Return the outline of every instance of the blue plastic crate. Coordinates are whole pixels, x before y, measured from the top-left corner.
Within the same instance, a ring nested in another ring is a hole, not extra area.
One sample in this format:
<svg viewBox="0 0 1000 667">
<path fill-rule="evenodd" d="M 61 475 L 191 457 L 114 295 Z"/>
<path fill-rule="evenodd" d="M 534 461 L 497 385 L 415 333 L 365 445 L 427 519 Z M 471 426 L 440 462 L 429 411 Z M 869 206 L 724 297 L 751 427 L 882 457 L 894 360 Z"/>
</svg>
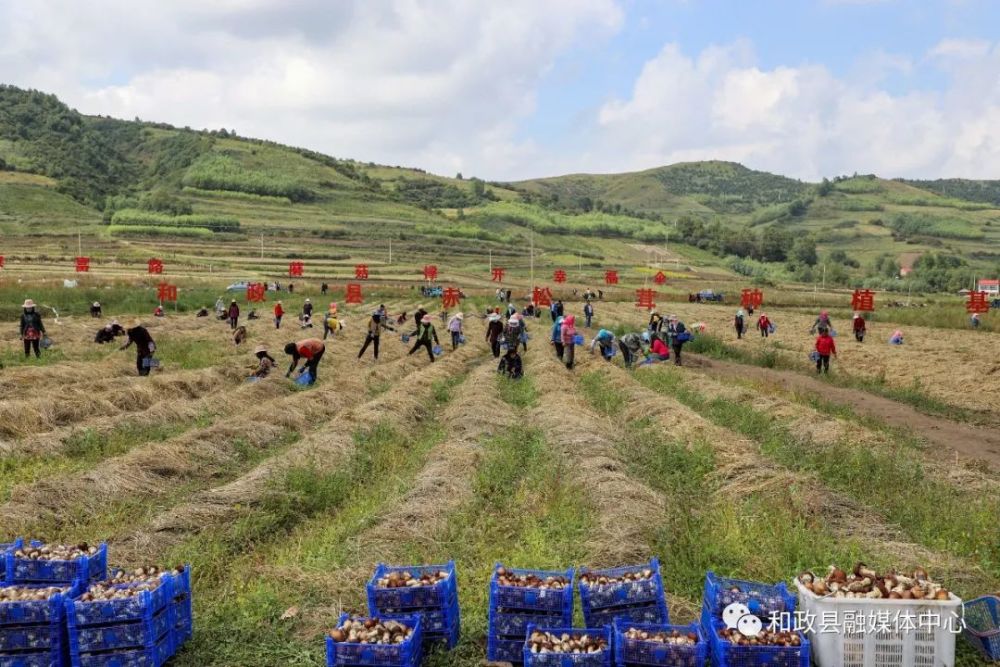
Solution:
<svg viewBox="0 0 1000 667">
<path fill-rule="evenodd" d="M 708 655 L 709 645 L 697 622 L 690 625 L 648 624 L 640 624 L 618 621 L 614 628 L 614 646 L 616 667 L 626 667 L 626 665 L 648 665 L 660 667 L 703 667 Z M 625 638 L 624 633 L 632 628 L 652 632 L 670 632 L 675 630 L 683 634 L 695 633 L 698 637 L 697 643 L 692 646 L 673 645 L 656 642 Z"/>
<path fill-rule="evenodd" d="M 572 619 L 573 605 L 574 571 L 572 567 L 565 572 L 506 568 L 516 574 L 526 575 L 530 574 L 543 578 L 561 576 L 567 578 L 567 585 L 561 590 L 555 590 L 499 585 L 496 571 L 502 564 L 496 563 L 490 583 L 490 609 L 503 608 L 509 610 L 558 612 Z"/>
<path fill-rule="evenodd" d="M 649 563 L 638 565 L 594 570 L 582 568 L 578 571 L 582 607 L 585 614 L 589 610 L 607 607 L 627 605 L 658 601 L 663 598 L 663 587 L 658 558 L 653 558 Z M 618 577 L 642 571 L 647 569 L 652 570 L 653 574 L 650 579 L 624 583 L 612 583 L 604 585 L 589 585 L 583 581 L 583 575 Z"/>
<path fill-rule="evenodd" d="M 669 624 L 669 618 L 665 602 L 661 601 L 650 604 L 622 607 L 610 607 L 585 614 L 585 626 L 593 627 L 613 626 L 617 619 L 627 622 L 650 624 Z"/>
<path fill-rule="evenodd" d="M 166 607 L 173 597 L 173 576 L 163 576 L 159 586 L 151 591 L 140 591 L 138 595 L 124 599 L 101 601 L 81 601 L 78 596 L 66 602 L 70 626 L 102 625 L 132 621 L 151 620 L 158 613 Z M 123 589 L 140 585 L 133 583 L 126 583 L 115 586 Z"/>
<path fill-rule="evenodd" d="M 397 610 L 437 607 L 442 608 L 448 606 L 457 595 L 457 575 L 454 560 L 442 565 L 408 566 L 390 566 L 380 563 L 366 586 L 369 610 L 373 614 L 381 614 L 390 609 L 393 614 Z M 396 588 L 381 588 L 377 586 L 377 580 L 393 572 L 409 572 L 416 577 L 426 573 L 436 573 L 442 571 L 448 572 L 448 578 L 431 586 Z"/>
<path fill-rule="evenodd" d="M 987 659 L 993 661 L 1000 660 L 1000 597 L 990 595 L 977 598 L 964 603 L 964 615 L 965 625 L 963 633 L 967 640 Z"/>
<path fill-rule="evenodd" d="M 712 667 L 810 667 L 811 645 L 802 633 L 798 632 L 801 643 L 799 647 L 743 646 L 735 645 L 719 636 L 718 631 L 726 626 L 720 621 L 714 621 L 711 630 L 703 629 L 706 634 L 710 633 L 709 641 Z"/>
<path fill-rule="evenodd" d="M 793 613 L 796 608 L 796 597 L 790 593 L 783 582 L 774 585 L 720 577 L 711 572 L 707 572 L 704 589 L 703 608 L 714 618 L 719 618 L 723 610 L 729 605 L 735 603 L 745 604 L 753 614 L 764 620 L 769 620 L 774 614 Z"/>
<path fill-rule="evenodd" d="M 8 653 L 0 652 L 0 667 L 63 667 L 70 663 L 62 645 L 41 651 L 15 652 Z"/>
<path fill-rule="evenodd" d="M 572 625 L 572 613 L 527 611 L 515 610 L 509 611 L 503 608 L 491 608 L 489 612 L 489 632 L 491 636 L 506 637 L 524 637 L 529 624 L 553 627 L 564 627 Z"/>
<path fill-rule="evenodd" d="M 489 662 L 504 662 L 519 663 L 523 662 L 524 654 L 525 637 L 513 638 L 498 637 L 490 634 L 487 641 L 487 657 Z"/>
<path fill-rule="evenodd" d="M 5 584 L 24 583 L 42 583 L 65 584 L 100 580 L 107 577 L 107 543 L 98 544 L 98 553 L 91 557 L 83 557 L 72 560 L 38 560 L 15 557 L 15 550 L 25 546 L 24 540 L 19 538 L 4 555 L 5 563 Z M 43 542 L 31 541 L 27 545 L 35 547 L 43 546 Z"/>
<path fill-rule="evenodd" d="M 0 627 L 0 652 L 7 653 L 15 651 L 42 651 L 57 648 L 62 645 L 64 627 L 62 623 L 58 622 L 40 625 L 16 626 L 6 626 Z"/>
<path fill-rule="evenodd" d="M 457 616 L 454 622 L 450 627 L 438 632 L 424 632 L 424 644 L 443 644 L 447 650 L 453 649 L 458 643 L 460 636 L 460 622 Z"/>
<path fill-rule="evenodd" d="M 523 662 L 525 667 L 611 667 L 613 658 L 612 637 L 610 628 L 553 628 L 530 625 L 528 629 L 528 636 L 535 630 L 557 634 L 567 633 L 572 636 L 585 634 L 604 637 L 607 642 L 607 647 L 600 653 L 576 654 L 548 653 L 544 654 L 531 652 L 526 639 L 523 648 Z"/>
<path fill-rule="evenodd" d="M 0 604 L 0 626 L 13 625 L 44 624 L 60 624 L 65 616 L 66 602 L 81 591 L 80 585 L 73 585 L 64 593 L 58 593 L 46 600 L 34 601 L 4 602 Z M 45 588 L 50 584 L 41 584 L 36 587 Z M 28 584 L 18 584 L 23 586 Z"/>
<path fill-rule="evenodd" d="M 179 598 L 175 598 L 171 605 L 173 620 L 173 628 L 175 640 L 175 647 L 177 648 L 193 637 L 193 624 L 192 601 L 190 596 L 188 595 Z"/>
<path fill-rule="evenodd" d="M 151 618 L 138 621 L 97 626 L 79 626 L 70 619 L 68 626 L 71 652 L 93 652 L 132 648 L 152 647 L 173 628 L 173 612 L 168 606 Z"/>
<path fill-rule="evenodd" d="M 423 635 L 420 616 L 410 616 L 410 617 L 394 619 L 406 624 L 414 630 L 412 636 L 401 644 L 389 645 L 359 644 L 333 641 L 331 637 L 326 637 L 327 667 L 343 666 L 415 667 L 421 663 Z M 338 627 L 348 618 L 349 614 L 342 614 L 337 623 Z"/>
<path fill-rule="evenodd" d="M 70 661 L 71 667 L 162 667 L 174 654 L 174 647 L 171 635 L 168 633 L 153 646 L 135 649 L 128 649 L 91 653 L 70 652 Z"/>
</svg>

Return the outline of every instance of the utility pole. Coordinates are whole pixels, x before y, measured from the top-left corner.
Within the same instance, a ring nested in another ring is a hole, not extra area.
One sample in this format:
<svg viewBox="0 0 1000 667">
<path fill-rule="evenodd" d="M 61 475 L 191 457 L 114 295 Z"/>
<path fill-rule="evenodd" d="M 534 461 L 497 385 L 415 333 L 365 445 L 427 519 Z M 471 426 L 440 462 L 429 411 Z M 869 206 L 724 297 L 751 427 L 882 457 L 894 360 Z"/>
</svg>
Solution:
<svg viewBox="0 0 1000 667">
<path fill-rule="evenodd" d="M 389 240 L 389 255 L 388 264 L 391 265 L 392 263 L 392 246 L 391 237 Z"/>
<path fill-rule="evenodd" d="M 826 265 L 824 262 L 823 269 L 823 277 L 822 279 L 824 291 L 825 291 L 825 287 Z"/>
<path fill-rule="evenodd" d="M 78 257 L 82 257 L 82 234 L 78 229 Z"/>
<path fill-rule="evenodd" d="M 263 231 L 260 235 L 260 258 L 263 259 L 264 257 L 264 238 Z"/>
<path fill-rule="evenodd" d="M 489 268 L 491 275 L 492 273 L 493 266 L 492 259 L 492 250 L 493 249 L 489 248 Z"/>
<path fill-rule="evenodd" d="M 534 234 L 533 231 L 530 231 L 530 276 L 531 288 L 533 291 L 535 286 L 534 279 L 534 266 L 533 243 L 533 238 Z"/>
</svg>

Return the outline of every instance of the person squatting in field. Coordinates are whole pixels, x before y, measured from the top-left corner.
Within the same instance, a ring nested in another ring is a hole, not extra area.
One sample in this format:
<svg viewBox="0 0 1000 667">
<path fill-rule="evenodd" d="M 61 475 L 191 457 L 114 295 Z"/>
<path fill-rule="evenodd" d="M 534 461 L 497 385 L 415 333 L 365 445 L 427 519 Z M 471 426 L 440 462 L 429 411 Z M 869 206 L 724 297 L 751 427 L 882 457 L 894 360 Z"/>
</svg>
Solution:
<svg viewBox="0 0 1000 667">
<path fill-rule="evenodd" d="M 94 343 L 103 344 L 113 342 L 117 336 L 125 335 L 125 329 L 119 324 L 117 320 L 112 320 L 112 321 L 99 330 L 95 336 Z"/>
<path fill-rule="evenodd" d="M 834 339 L 830 334 L 829 330 L 825 325 L 818 328 L 819 334 L 815 343 L 815 350 L 817 354 L 816 363 L 816 373 L 829 373 L 830 363 L 830 356 L 837 356 L 836 346 Z"/>
<path fill-rule="evenodd" d="M 357 356 L 359 359 L 363 356 L 369 345 L 373 345 L 373 354 L 376 362 L 379 356 L 379 347 L 381 332 L 383 329 L 395 331 L 382 317 L 380 311 L 376 310 L 372 312 L 367 328 L 365 340 Z"/>
<path fill-rule="evenodd" d="M 326 340 L 328 336 L 335 336 L 338 331 L 344 327 L 338 315 L 338 306 L 336 302 L 331 302 L 323 321 L 324 329 L 323 340 Z"/>
<path fill-rule="evenodd" d="M 632 369 L 635 363 L 640 356 L 647 356 L 649 351 L 648 345 L 650 340 L 650 332 L 646 331 L 641 334 L 637 333 L 629 333 L 622 336 L 619 341 L 619 347 L 623 356 L 623 361 L 626 369 Z"/>
<path fill-rule="evenodd" d="M 852 328 L 857 342 L 863 342 L 866 332 L 867 325 L 863 316 L 858 313 L 854 313 L 852 320 Z"/>
<path fill-rule="evenodd" d="M 487 315 L 487 322 L 485 338 L 489 344 L 493 355 L 495 359 L 500 357 L 500 340 L 502 336 L 504 328 L 501 316 L 497 312 L 492 312 Z"/>
<path fill-rule="evenodd" d="M 32 299 L 26 299 L 23 303 L 20 319 L 20 337 L 23 341 L 24 357 L 29 357 L 32 350 L 37 358 L 40 358 L 40 342 L 46 332 L 41 316 L 37 311 L 36 305 Z"/>
<path fill-rule="evenodd" d="M 263 378 L 270 374 L 276 364 L 276 360 L 269 355 L 268 348 L 263 344 L 257 346 L 254 351 L 255 358 L 257 359 L 257 366 L 253 372 L 253 377 Z"/>
<path fill-rule="evenodd" d="M 290 377 L 300 360 L 305 360 L 299 370 L 299 374 L 309 373 L 308 385 L 314 385 L 318 376 L 318 366 L 325 352 L 325 345 L 322 340 L 314 338 L 302 339 L 296 343 L 289 343 L 285 345 L 284 352 L 293 358 L 285 377 Z"/>
<path fill-rule="evenodd" d="M 447 324 L 447 329 L 451 335 L 452 351 L 456 350 L 462 340 L 463 334 L 463 321 L 464 317 L 463 313 L 460 312 L 453 315 L 449 320 Z"/>
<path fill-rule="evenodd" d="M 433 350 L 433 345 L 439 345 L 438 337 L 433 323 L 433 319 L 429 314 L 425 314 L 422 318 L 420 324 L 409 336 L 417 338 L 408 354 L 412 356 L 420 347 L 425 347 L 431 362 L 435 362 L 435 358 Z"/>
<path fill-rule="evenodd" d="M 134 344 L 136 348 L 136 367 L 139 376 L 148 376 L 152 367 L 153 355 L 156 349 L 153 339 L 146 328 L 137 323 L 126 330 L 127 342 L 119 348 L 123 351 Z"/>
<path fill-rule="evenodd" d="M 514 380 L 520 379 L 523 375 L 523 362 L 521 357 L 518 352 L 516 347 L 509 347 L 501 359 L 498 366 L 497 372 L 502 375 Z"/>
</svg>

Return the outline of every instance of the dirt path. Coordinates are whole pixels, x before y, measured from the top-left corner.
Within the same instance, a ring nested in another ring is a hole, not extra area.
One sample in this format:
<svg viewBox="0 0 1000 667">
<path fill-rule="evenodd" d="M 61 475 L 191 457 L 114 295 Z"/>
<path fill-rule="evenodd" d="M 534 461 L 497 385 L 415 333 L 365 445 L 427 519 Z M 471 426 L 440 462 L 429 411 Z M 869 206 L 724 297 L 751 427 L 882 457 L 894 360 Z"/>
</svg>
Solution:
<svg viewBox="0 0 1000 667">
<path fill-rule="evenodd" d="M 860 390 L 837 387 L 797 372 L 777 370 L 706 358 L 700 355 L 686 354 L 684 358 L 690 361 L 687 366 L 715 377 L 724 378 L 738 377 L 773 384 L 787 391 L 816 394 L 831 402 L 848 406 L 858 413 L 879 419 L 893 426 L 909 430 L 932 445 L 931 453 L 944 459 L 956 455 L 985 462 L 993 471 L 1000 471 L 1000 434 L 994 430 L 975 427 L 924 414 L 905 404 Z"/>
</svg>

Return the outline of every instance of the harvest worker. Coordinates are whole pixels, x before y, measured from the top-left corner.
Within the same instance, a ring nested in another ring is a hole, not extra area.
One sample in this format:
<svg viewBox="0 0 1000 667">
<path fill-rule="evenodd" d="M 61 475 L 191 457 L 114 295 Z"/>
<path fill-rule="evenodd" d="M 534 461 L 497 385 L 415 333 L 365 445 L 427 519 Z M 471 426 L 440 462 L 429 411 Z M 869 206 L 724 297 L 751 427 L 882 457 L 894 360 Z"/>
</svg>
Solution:
<svg viewBox="0 0 1000 667">
<path fill-rule="evenodd" d="M 742 339 L 743 334 L 746 329 L 746 321 L 745 323 L 746 314 L 744 310 L 741 308 L 737 310 L 734 320 L 734 327 L 736 331 L 738 339 Z"/>
<path fill-rule="evenodd" d="M 678 319 L 676 315 L 670 315 L 668 323 L 668 332 L 670 336 L 671 346 L 674 356 L 674 365 L 682 365 L 681 357 L 683 344 L 691 339 L 691 334 L 687 332 L 685 325 Z"/>
<path fill-rule="evenodd" d="M 853 316 L 852 324 L 853 332 L 858 343 L 863 342 L 866 332 L 866 322 L 863 316 L 856 312 Z"/>
<path fill-rule="evenodd" d="M 613 332 L 602 328 L 597 332 L 590 345 L 590 351 L 592 355 L 595 351 L 595 347 L 599 346 L 602 357 L 609 361 L 613 355 L 613 346 L 616 340 Z"/>
<path fill-rule="evenodd" d="M 238 326 L 238 322 L 240 311 L 237 301 L 234 298 L 229 305 L 227 316 L 232 330 L 236 330 Z"/>
<path fill-rule="evenodd" d="M 619 347 L 622 353 L 625 368 L 631 369 L 639 356 L 648 354 L 648 343 L 650 339 L 650 333 L 647 331 L 641 335 L 637 333 L 629 333 L 622 336 L 619 342 Z"/>
<path fill-rule="evenodd" d="M 768 338 L 772 324 L 767 315 L 767 314 L 762 312 L 758 319 L 757 327 L 760 333 L 763 338 Z"/>
<path fill-rule="evenodd" d="M 520 379 L 523 375 L 523 366 L 522 359 L 519 354 L 516 347 L 510 347 L 502 358 L 498 366 L 497 372 L 502 375 L 514 380 Z"/>
<path fill-rule="evenodd" d="M 495 359 L 500 357 L 500 340 L 504 327 L 501 317 L 498 313 L 492 312 L 487 316 L 486 339 L 490 345 L 492 353 Z"/>
<path fill-rule="evenodd" d="M 147 329 L 137 323 L 133 322 L 131 327 L 126 330 L 127 342 L 119 349 L 124 350 L 134 344 L 136 347 L 136 368 L 140 376 L 148 376 L 151 368 L 153 355 L 156 349 L 155 344 Z"/>
<path fill-rule="evenodd" d="M 827 329 L 828 331 L 833 329 L 828 311 L 825 310 L 820 312 L 820 313 L 810 330 L 810 333 L 816 333 L 821 327 Z"/>
<path fill-rule="evenodd" d="M 665 361 L 669 359 L 669 349 L 660 336 L 653 336 L 651 344 L 651 352 L 656 361 Z"/>
<path fill-rule="evenodd" d="M 196 318 L 200 318 L 209 316 L 209 311 L 207 307 L 201 307 L 196 313 Z"/>
<path fill-rule="evenodd" d="M 829 329 L 824 326 L 818 329 L 819 334 L 816 340 L 815 349 L 817 353 L 816 368 L 817 375 L 822 372 L 829 374 L 830 355 L 837 356 L 835 341 L 829 334 Z"/>
<path fill-rule="evenodd" d="M 438 337 L 433 323 L 433 319 L 430 314 L 425 314 L 416 330 L 409 335 L 417 339 L 408 354 L 411 355 L 421 347 L 425 347 L 431 362 L 435 361 L 432 344 L 439 345 Z"/>
<path fill-rule="evenodd" d="M 662 325 L 663 320 L 659 313 L 654 309 L 650 307 L 650 316 L 648 324 L 648 331 L 653 332 L 658 332 Z"/>
<path fill-rule="evenodd" d="M 224 302 L 222 296 L 218 296 L 215 305 L 215 310 L 217 315 L 220 319 L 224 319 L 225 307 Z"/>
<path fill-rule="evenodd" d="M 245 326 L 239 326 L 234 332 L 233 337 L 234 343 L 237 347 L 246 340 L 247 335 L 247 331 Z"/>
<path fill-rule="evenodd" d="M 276 302 L 273 310 L 275 327 L 276 329 L 280 329 L 281 321 L 284 314 L 284 309 L 280 300 Z"/>
<path fill-rule="evenodd" d="M 447 328 L 451 335 L 451 339 L 453 350 L 457 349 L 462 337 L 463 320 L 464 316 L 460 311 L 451 317 L 447 324 Z"/>
<path fill-rule="evenodd" d="M 561 327 L 563 322 L 563 318 L 556 318 L 551 329 L 550 343 L 554 348 L 557 356 L 561 361 L 564 351 L 561 335 Z"/>
<path fill-rule="evenodd" d="M 510 315 L 504 332 L 504 336 L 507 342 L 508 347 L 512 347 L 516 348 L 522 344 L 527 352 L 527 342 L 525 325 L 519 313 L 515 312 Z"/>
<path fill-rule="evenodd" d="M 258 364 L 252 375 L 258 378 L 263 378 L 267 376 L 276 365 L 276 360 L 269 355 L 268 348 L 263 344 L 257 346 L 254 351 L 254 355 L 258 361 Z"/>
<path fill-rule="evenodd" d="M 102 315 L 102 308 L 100 302 L 94 301 L 90 308 L 90 314 L 92 318 L 100 318 Z"/>
<path fill-rule="evenodd" d="M 970 322 L 972 328 L 977 329 L 980 325 L 980 317 L 979 313 L 974 313 L 971 315 Z"/>
<path fill-rule="evenodd" d="M 117 320 L 112 320 L 112 321 L 99 330 L 98 331 L 95 337 L 95 342 L 101 344 L 113 342 L 116 337 L 121 335 L 125 335 L 125 329 L 119 324 Z"/>
<path fill-rule="evenodd" d="M 302 314 L 307 317 L 311 318 L 313 311 L 313 305 L 310 299 L 306 298 L 304 302 L 303 307 Z"/>
<path fill-rule="evenodd" d="M 591 328 L 592 320 L 594 314 L 594 310 L 593 305 L 588 299 L 585 305 L 583 310 L 585 318 L 585 325 L 587 329 Z"/>
<path fill-rule="evenodd" d="M 328 335 L 334 335 L 343 327 L 338 316 L 338 307 L 336 302 L 331 302 L 328 310 L 324 319 L 324 332 L 323 339 L 326 340 Z"/>
<path fill-rule="evenodd" d="M 363 355 L 371 343 L 373 345 L 374 358 L 377 362 L 379 354 L 379 346 L 381 331 L 383 329 L 394 331 L 381 316 L 378 310 L 372 312 L 371 318 L 368 324 L 367 332 L 365 341 L 358 354 L 359 360 Z"/>
<path fill-rule="evenodd" d="M 575 317 L 572 315 L 562 316 L 562 322 L 560 335 L 563 348 L 563 361 L 567 369 L 572 370 L 575 362 L 575 339 L 576 335 L 575 322 Z"/>
<path fill-rule="evenodd" d="M 328 291 L 328 284 L 324 281 L 321 285 L 321 293 L 322 295 L 326 295 Z"/>
<path fill-rule="evenodd" d="M 414 315 L 414 319 L 415 327 L 419 328 L 425 315 L 428 314 L 423 305 L 419 305 L 417 310 Z"/>
<path fill-rule="evenodd" d="M 23 311 L 20 318 L 20 336 L 23 342 L 24 354 L 26 358 L 30 357 L 30 353 L 33 349 L 36 358 L 40 358 L 40 341 L 46 332 L 40 313 L 37 312 L 36 305 L 32 299 L 26 299 L 23 304 Z"/>
<path fill-rule="evenodd" d="M 302 339 L 296 343 L 287 343 L 284 348 L 284 352 L 293 358 L 286 377 L 290 377 L 301 359 L 305 360 L 299 371 L 300 374 L 308 372 L 310 376 L 308 384 L 312 385 L 316 383 L 318 372 L 318 366 L 325 351 L 325 345 L 321 340 L 314 338 Z"/>
</svg>

